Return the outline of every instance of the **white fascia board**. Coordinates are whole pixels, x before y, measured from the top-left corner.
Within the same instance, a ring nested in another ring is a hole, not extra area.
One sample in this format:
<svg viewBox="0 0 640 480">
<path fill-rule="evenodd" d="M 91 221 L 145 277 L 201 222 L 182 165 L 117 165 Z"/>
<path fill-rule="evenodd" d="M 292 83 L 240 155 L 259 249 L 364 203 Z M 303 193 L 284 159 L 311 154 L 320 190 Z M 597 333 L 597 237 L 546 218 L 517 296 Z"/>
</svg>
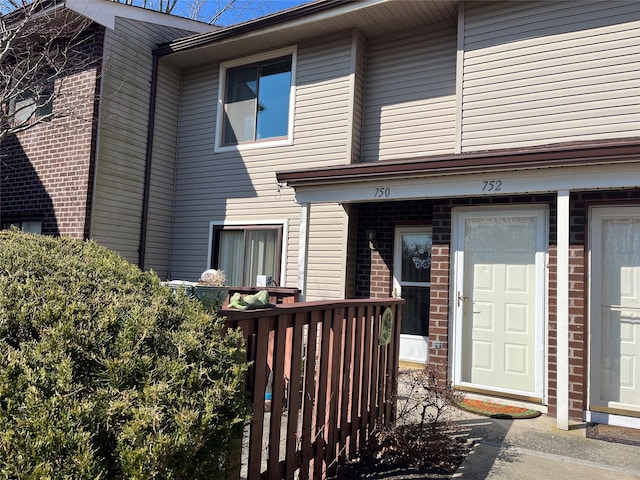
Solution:
<svg viewBox="0 0 640 480">
<path fill-rule="evenodd" d="M 115 21 L 116 17 L 145 22 L 153 24 L 176 28 L 195 33 L 204 33 L 219 29 L 220 27 L 209 25 L 204 23 L 189 19 L 142 8 L 119 3 L 108 0 L 65 0 L 65 6 L 71 10 L 90 19 L 95 22 L 109 29 L 115 29 Z"/>
<path fill-rule="evenodd" d="M 422 177 L 348 181 L 296 187 L 295 198 L 298 203 L 346 203 L 403 200 L 423 198 L 474 197 L 556 192 L 560 190 L 581 190 L 637 187 L 640 160 L 610 165 L 597 165 L 545 168 L 526 170 L 496 171 L 467 174 L 456 174 Z"/>
</svg>

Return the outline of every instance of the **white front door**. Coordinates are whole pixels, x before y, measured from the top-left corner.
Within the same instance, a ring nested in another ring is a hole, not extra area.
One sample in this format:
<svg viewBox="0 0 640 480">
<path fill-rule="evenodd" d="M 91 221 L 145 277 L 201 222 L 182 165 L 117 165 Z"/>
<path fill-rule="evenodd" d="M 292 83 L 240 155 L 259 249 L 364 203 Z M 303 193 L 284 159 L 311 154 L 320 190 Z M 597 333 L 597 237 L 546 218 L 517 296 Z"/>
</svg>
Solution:
<svg viewBox="0 0 640 480">
<path fill-rule="evenodd" d="M 475 389 L 513 394 L 538 399 L 542 398 L 543 382 L 545 253 L 546 249 L 546 209 L 522 209 L 505 207 L 500 210 L 472 209 L 457 211 L 454 216 L 455 230 L 453 308 L 455 313 L 454 332 L 454 380 L 457 385 Z"/>
<path fill-rule="evenodd" d="M 637 415 L 640 410 L 640 207 L 595 207 L 591 210 L 590 249 L 591 256 L 590 275 L 591 302 L 590 307 L 590 345 L 591 357 L 590 410 Z"/>
<path fill-rule="evenodd" d="M 399 357 L 401 361 L 422 364 L 426 363 L 428 359 L 428 339 L 430 296 L 431 255 L 432 239 L 431 228 L 422 227 L 400 227 L 396 229 L 394 243 L 393 296 L 405 298 L 405 304 L 403 308 L 400 341 L 400 352 Z"/>
</svg>

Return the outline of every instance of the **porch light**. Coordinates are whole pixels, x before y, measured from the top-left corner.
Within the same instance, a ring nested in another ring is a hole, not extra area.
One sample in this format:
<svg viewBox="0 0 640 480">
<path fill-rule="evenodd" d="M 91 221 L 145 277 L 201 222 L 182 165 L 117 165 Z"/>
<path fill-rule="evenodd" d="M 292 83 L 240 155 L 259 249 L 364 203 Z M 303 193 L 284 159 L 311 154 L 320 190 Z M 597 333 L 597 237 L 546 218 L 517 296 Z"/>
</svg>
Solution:
<svg viewBox="0 0 640 480">
<path fill-rule="evenodd" d="M 377 233 L 375 229 L 369 229 L 365 231 L 369 244 L 369 248 L 372 250 L 377 250 Z"/>
</svg>

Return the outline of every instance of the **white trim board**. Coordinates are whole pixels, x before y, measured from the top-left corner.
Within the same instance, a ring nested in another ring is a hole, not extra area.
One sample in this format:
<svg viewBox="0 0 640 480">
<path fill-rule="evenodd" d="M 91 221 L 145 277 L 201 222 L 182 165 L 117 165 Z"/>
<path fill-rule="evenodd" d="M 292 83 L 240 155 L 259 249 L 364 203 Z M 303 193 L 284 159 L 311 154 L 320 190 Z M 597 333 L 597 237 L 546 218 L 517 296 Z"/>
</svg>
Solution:
<svg viewBox="0 0 640 480">
<path fill-rule="evenodd" d="M 543 169 L 444 175 L 415 178 L 360 180 L 296 187 L 295 198 L 298 203 L 357 202 L 389 201 L 422 198 L 474 197 L 557 192 L 563 190 L 580 190 L 622 188 L 637 188 L 640 161 L 621 164 L 547 168 Z M 493 188 L 489 185 L 493 181 Z"/>
</svg>

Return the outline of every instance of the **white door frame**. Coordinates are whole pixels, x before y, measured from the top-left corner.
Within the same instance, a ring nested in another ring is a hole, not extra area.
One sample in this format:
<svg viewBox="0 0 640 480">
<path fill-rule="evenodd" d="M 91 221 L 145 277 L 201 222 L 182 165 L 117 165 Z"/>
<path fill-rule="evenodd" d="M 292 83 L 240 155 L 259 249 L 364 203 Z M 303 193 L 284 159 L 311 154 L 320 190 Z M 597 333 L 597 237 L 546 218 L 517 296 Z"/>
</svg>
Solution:
<svg viewBox="0 0 640 480">
<path fill-rule="evenodd" d="M 537 218 L 535 266 L 536 283 L 535 292 L 535 357 L 534 392 L 524 392 L 493 387 L 485 387 L 484 389 L 528 398 L 534 400 L 544 400 L 545 371 L 546 327 L 547 323 L 546 290 L 547 277 L 546 270 L 547 259 L 549 212 L 548 207 L 539 205 L 493 205 L 480 207 L 461 207 L 452 209 L 452 234 L 450 303 L 452 314 L 452 342 L 453 348 L 450 354 L 454 384 L 461 387 L 476 388 L 482 390 L 482 386 L 462 382 L 462 336 L 463 302 L 458 306 L 457 295 L 463 289 L 464 251 L 464 231 L 465 219 L 470 218 L 504 217 L 509 215 L 532 216 Z"/>
<path fill-rule="evenodd" d="M 600 343 L 602 322 L 601 313 L 602 301 L 601 264 L 603 252 L 602 237 L 602 222 L 604 218 L 627 218 L 640 212 L 640 205 L 621 205 L 617 206 L 609 205 L 591 207 L 589 211 L 590 228 L 589 233 L 589 286 L 588 290 L 589 314 L 588 324 L 589 332 L 588 367 L 589 371 L 587 391 L 589 418 L 604 423 L 611 423 L 608 413 L 620 415 L 621 425 L 628 426 L 633 423 L 635 428 L 639 428 L 639 418 L 629 418 L 624 422 L 625 415 L 640 416 L 640 411 L 624 409 L 601 405 L 594 401 L 596 391 L 600 391 L 601 385 L 601 374 L 600 365 L 602 352 Z"/>
<path fill-rule="evenodd" d="M 421 282 L 401 282 L 399 278 L 402 267 L 402 254 L 401 250 L 402 240 L 402 235 L 414 233 L 419 234 L 432 234 L 432 226 L 417 226 L 399 226 L 394 229 L 393 266 L 393 296 L 397 298 L 401 298 L 402 286 L 415 286 L 419 287 L 426 286 Z M 428 359 L 428 355 L 429 337 L 425 337 L 417 335 L 400 334 L 400 360 L 415 363 L 427 363 Z M 406 356 L 403 352 L 403 345 L 415 353 L 413 356 Z"/>
</svg>

